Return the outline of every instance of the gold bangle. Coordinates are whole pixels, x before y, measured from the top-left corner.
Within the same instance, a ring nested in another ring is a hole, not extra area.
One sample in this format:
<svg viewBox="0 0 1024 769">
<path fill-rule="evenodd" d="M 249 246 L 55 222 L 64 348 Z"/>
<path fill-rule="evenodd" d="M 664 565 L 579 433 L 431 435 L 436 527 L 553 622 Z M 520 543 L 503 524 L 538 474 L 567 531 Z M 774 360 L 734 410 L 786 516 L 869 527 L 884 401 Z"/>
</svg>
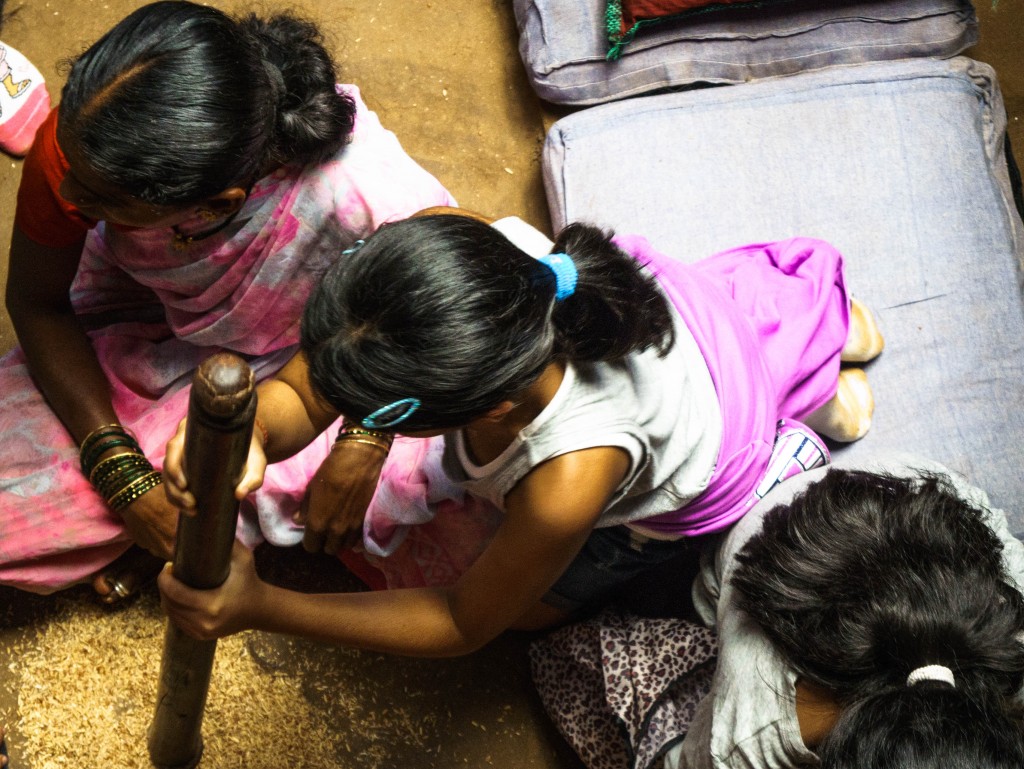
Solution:
<svg viewBox="0 0 1024 769">
<path fill-rule="evenodd" d="M 160 473 L 152 469 L 132 476 L 131 479 L 118 489 L 109 492 L 105 495 L 108 502 L 129 491 L 150 479 L 155 475 L 159 476 Z"/>
<path fill-rule="evenodd" d="M 141 461 L 131 462 L 113 465 L 90 479 L 93 486 L 104 498 L 108 498 L 129 483 L 153 471 L 152 465 L 144 457 Z"/>
<path fill-rule="evenodd" d="M 150 491 L 162 484 L 162 476 L 158 475 L 156 480 L 151 484 L 138 489 L 129 496 L 123 499 L 119 500 L 115 503 L 111 504 L 111 508 L 114 512 L 119 513 L 132 503 L 143 496 Z"/>
<path fill-rule="evenodd" d="M 106 465 L 123 463 L 125 466 L 134 465 L 150 464 L 143 453 L 129 449 L 129 450 L 107 457 L 96 464 L 93 468 L 89 476 L 89 481 L 95 485 L 98 479 L 103 477 L 107 472 L 103 469 Z"/>
<path fill-rule="evenodd" d="M 162 474 L 154 470 L 142 477 L 137 479 L 130 484 L 113 495 L 108 501 L 108 505 L 117 513 L 129 504 L 163 483 Z"/>
<path fill-rule="evenodd" d="M 338 432 L 337 440 L 349 435 L 362 436 L 373 438 L 383 441 L 390 448 L 394 440 L 394 435 L 391 433 L 364 427 L 350 423 L 343 419 L 343 420 Z"/>
<path fill-rule="evenodd" d="M 155 472 L 149 463 L 145 465 L 138 465 L 119 470 L 95 484 L 94 488 L 106 499 L 111 499 L 136 482 Z"/>
<path fill-rule="evenodd" d="M 135 478 L 129 483 L 111 494 L 108 500 L 111 504 L 121 496 L 127 494 L 140 485 L 148 482 L 153 481 L 154 477 L 161 477 L 161 474 L 153 470 L 148 472 Z"/>
<path fill-rule="evenodd" d="M 385 444 L 373 439 L 366 438 L 355 435 L 346 434 L 338 437 L 333 444 L 332 449 L 344 442 L 360 443 L 373 446 L 382 450 L 387 455 L 390 451 L 390 445 Z"/>
</svg>

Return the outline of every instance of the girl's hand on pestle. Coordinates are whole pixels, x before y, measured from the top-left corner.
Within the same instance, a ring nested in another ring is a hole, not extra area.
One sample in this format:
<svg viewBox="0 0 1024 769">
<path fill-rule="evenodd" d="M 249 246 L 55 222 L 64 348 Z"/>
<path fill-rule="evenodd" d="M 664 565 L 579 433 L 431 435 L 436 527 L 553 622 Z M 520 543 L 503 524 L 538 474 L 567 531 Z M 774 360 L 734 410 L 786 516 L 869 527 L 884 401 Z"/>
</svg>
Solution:
<svg viewBox="0 0 1024 769">
<path fill-rule="evenodd" d="M 194 515 L 196 503 L 194 495 L 188 489 L 186 469 L 184 465 L 184 445 L 187 419 L 181 419 L 176 432 L 167 445 L 163 468 L 164 488 L 168 499 L 185 514 Z M 242 478 L 236 488 L 235 497 L 240 500 L 262 486 L 267 463 L 261 431 L 257 428 L 253 432 L 250 448 Z"/>
<path fill-rule="evenodd" d="M 188 587 L 173 575 L 173 564 L 167 563 L 158 578 L 162 606 L 174 623 L 186 634 L 199 640 L 212 640 L 253 627 L 270 586 L 258 578 L 252 552 L 236 539 L 233 547 L 230 572 L 225 582 L 218 588 L 199 590 Z"/>
</svg>

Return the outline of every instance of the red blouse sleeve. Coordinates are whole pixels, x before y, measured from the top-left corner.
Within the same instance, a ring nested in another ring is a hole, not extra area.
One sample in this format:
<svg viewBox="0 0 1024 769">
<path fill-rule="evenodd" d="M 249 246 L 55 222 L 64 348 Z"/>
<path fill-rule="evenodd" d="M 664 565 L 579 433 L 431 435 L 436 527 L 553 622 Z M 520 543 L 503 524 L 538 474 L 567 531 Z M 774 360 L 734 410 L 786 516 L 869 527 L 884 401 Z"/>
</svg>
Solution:
<svg viewBox="0 0 1024 769">
<path fill-rule="evenodd" d="M 61 197 L 58 190 L 69 166 L 57 142 L 57 109 L 54 108 L 37 132 L 32 148 L 24 160 L 16 207 L 15 224 L 27 237 L 41 245 L 56 248 L 68 247 L 83 240 L 88 230 L 95 226 L 96 222 L 83 216 L 77 209 Z"/>
</svg>

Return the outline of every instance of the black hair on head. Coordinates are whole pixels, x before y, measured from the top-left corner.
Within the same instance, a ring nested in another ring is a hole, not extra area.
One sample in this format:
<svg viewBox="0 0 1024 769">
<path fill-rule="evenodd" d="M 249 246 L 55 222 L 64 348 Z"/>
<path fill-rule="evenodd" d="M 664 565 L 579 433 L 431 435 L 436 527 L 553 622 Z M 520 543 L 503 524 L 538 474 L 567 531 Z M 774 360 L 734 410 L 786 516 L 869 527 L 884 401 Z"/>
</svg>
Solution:
<svg viewBox="0 0 1024 769">
<path fill-rule="evenodd" d="M 932 682 L 881 692 L 851 704 L 842 714 L 836 725 L 818 748 L 823 769 L 1010 769 L 1020 769 L 1024 764 L 1024 732 L 1020 719 L 996 696 L 979 701 L 943 683 Z"/>
<path fill-rule="evenodd" d="M 407 398 L 416 398 L 422 405 L 396 429 L 407 431 L 460 427 L 524 391 L 553 360 L 616 360 L 634 349 L 671 343 L 671 318 L 663 298 L 661 323 L 643 322 L 644 306 L 660 307 L 641 293 L 655 291 L 635 263 L 608 243 L 601 255 L 572 253 L 580 273 L 575 294 L 556 304 L 554 276 L 548 267 L 527 255 L 496 230 L 479 221 L 459 215 L 420 216 L 384 226 L 359 249 L 338 259 L 313 292 L 303 317 L 301 346 L 309 363 L 312 386 L 330 404 L 351 418 L 362 419 L 382 406 Z M 630 315 L 601 307 L 603 290 L 613 294 L 639 290 Z M 622 279 L 615 287 L 606 287 L 617 276 Z M 665 327 L 670 338 L 666 341 L 660 333 Z"/>
<path fill-rule="evenodd" d="M 62 136 L 70 137 L 93 171 L 131 197 L 157 205 L 196 203 L 233 186 L 245 187 L 276 166 L 286 163 L 313 163 L 327 158 L 346 144 L 354 123 L 355 106 L 351 98 L 336 93 L 334 67 L 313 24 L 283 13 L 263 21 L 252 15 L 236 21 L 218 10 L 182 0 L 167 0 L 143 6 L 121 21 L 74 62 L 63 90 L 59 116 Z"/>
<path fill-rule="evenodd" d="M 739 590 L 741 608 L 756 620 L 801 676 L 834 692 L 844 712 L 820 748 L 826 769 L 988 767 L 1024 766 L 1024 730 L 1009 706 L 1024 682 L 1024 650 L 1018 636 L 1024 628 L 1024 599 L 1004 572 L 1001 541 L 985 521 L 986 514 L 958 495 L 944 476 L 926 473 L 914 478 L 833 469 L 791 503 L 767 513 L 762 529 L 741 550 L 733 583 Z M 952 670 L 956 686 L 927 680 L 908 687 L 907 677 L 915 668 L 938 664 Z"/>
</svg>

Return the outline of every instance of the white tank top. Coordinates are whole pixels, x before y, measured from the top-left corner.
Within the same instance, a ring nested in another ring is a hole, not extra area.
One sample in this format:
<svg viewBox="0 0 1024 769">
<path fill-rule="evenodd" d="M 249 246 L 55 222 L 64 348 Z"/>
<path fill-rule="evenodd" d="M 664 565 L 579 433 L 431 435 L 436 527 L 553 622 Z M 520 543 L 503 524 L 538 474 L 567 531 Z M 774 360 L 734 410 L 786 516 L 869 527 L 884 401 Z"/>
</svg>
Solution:
<svg viewBox="0 0 1024 769">
<path fill-rule="evenodd" d="M 537 465 L 562 454 L 594 447 L 613 446 L 625 450 L 631 458 L 630 469 L 599 520 L 598 527 L 630 523 L 683 507 L 706 488 L 716 464 L 722 441 L 723 425 L 718 399 L 705 360 L 688 329 L 677 316 L 675 326 L 675 345 L 662 359 L 654 349 L 631 355 L 620 363 L 570 363 L 554 398 L 497 458 L 483 466 L 474 463 L 468 453 L 462 431 L 446 434 L 443 461 L 445 472 L 468 491 L 504 509 L 504 500 L 512 488 Z M 534 257 L 550 252 L 551 241 L 519 220 L 511 228 L 504 219 L 497 228 Z M 543 240 L 519 234 L 525 226 Z"/>
</svg>

